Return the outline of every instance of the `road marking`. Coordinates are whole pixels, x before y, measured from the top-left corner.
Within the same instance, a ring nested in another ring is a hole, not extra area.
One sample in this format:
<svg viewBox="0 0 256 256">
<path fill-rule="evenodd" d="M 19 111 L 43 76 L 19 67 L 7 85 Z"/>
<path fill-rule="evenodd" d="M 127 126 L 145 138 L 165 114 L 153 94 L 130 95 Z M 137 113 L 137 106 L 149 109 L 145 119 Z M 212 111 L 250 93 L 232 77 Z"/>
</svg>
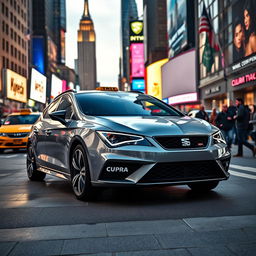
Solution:
<svg viewBox="0 0 256 256">
<path fill-rule="evenodd" d="M 233 168 L 237 169 L 251 172 L 255 172 L 256 174 L 256 168 L 245 166 L 231 164 L 230 163 L 230 167 Z"/>
<path fill-rule="evenodd" d="M 12 155 L 3 155 L 3 158 L 13 158 L 19 156 L 16 154 Z"/>
<path fill-rule="evenodd" d="M 254 175 L 247 174 L 238 172 L 231 170 L 229 170 L 229 173 L 235 176 L 246 178 L 251 179 L 256 179 L 256 176 Z"/>
</svg>

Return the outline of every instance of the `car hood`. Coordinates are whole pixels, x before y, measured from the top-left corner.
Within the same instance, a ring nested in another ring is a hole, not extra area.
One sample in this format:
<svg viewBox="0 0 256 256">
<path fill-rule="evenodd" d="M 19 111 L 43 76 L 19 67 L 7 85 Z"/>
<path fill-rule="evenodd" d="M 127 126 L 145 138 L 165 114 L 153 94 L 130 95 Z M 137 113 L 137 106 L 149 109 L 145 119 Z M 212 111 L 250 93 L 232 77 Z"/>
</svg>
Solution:
<svg viewBox="0 0 256 256">
<path fill-rule="evenodd" d="M 20 132 L 18 133 L 25 132 L 23 133 L 30 132 L 32 125 L 2 125 L 0 128 L 0 132 L 3 133 L 13 133 Z"/>
<path fill-rule="evenodd" d="M 119 132 L 140 134 L 141 135 L 149 136 L 176 135 L 184 135 L 203 134 L 208 135 L 215 131 L 215 128 L 206 121 L 186 116 L 182 117 L 167 116 L 161 117 L 163 116 L 137 117 L 98 117 L 96 122 L 100 122 L 103 126 L 107 127 L 111 130 Z"/>
</svg>

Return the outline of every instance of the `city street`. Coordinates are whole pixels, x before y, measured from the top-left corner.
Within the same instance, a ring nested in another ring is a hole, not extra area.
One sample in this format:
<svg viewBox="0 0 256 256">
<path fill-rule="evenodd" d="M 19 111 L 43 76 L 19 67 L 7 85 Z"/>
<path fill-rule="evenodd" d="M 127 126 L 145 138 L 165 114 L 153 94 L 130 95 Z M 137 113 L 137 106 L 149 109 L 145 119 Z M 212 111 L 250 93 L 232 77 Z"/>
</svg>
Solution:
<svg viewBox="0 0 256 256">
<path fill-rule="evenodd" d="M 113 255 L 155 255 L 253 255 L 256 249 L 256 161 L 251 156 L 251 152 L 245 150 L 245 157 L 232 159 L 230 168 L 231 176 L 228 181 L 224 181 L 213 191 L 206 194 L 193 193 L 185 186 L 124 190 L 109 189 L 102 192 L 94 202 L 83 202 L 76 199 L 68 182 L 50 176 L 46 177 L 45 182 L 32 182 L 27 179 L 25 165 L 26 151 L 13 154 L 12 150 L 0 155 L 0 250 L 0 255 L 100 255 L 108 256 Z M 233 154 L 237 152 L 235 147 Z"/>
</svg>

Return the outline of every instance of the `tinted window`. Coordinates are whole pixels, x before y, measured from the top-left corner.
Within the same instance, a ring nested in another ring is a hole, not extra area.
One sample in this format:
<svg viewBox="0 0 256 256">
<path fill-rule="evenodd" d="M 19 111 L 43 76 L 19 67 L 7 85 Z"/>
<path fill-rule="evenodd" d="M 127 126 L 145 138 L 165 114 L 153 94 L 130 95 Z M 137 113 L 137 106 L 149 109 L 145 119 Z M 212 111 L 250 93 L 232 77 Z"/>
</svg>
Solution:
<svg viewBox="0 0 256 256">
<path fill-rule="evenodd" d="M 66 114 L 65 119 L 74 119 L 72 120 L 76 119 L 72 106 L 72 103 L 69 97 L 67 96 L 63 96 L 61 99 L 60 103 L 57 110 L 66 110 Z"/>
<path fill-rule="evenodd" d="M 15 116 L 11 116 L 7 117 L 4 123 L 4 125 L 12 125 L 29 124 L 34 124 L 36 122 L 40 115 L 13 115 Z"/>
<path fill-rule="evenodd" d="M 51 113 L 57 110 L 59 100 L 55 100 L 57 101 L 52 102 L 45 111 L 43 117 L 46 118 L 50 118 L 49 115 L 49 113 Z"/>
<path fill-rule="evenodd" d="M 182 116 L 179 112 L 167 105 L 161 101 L 150 97 L 145 95 L 138 94 L 132 93 L 110 93 L 94 93 L 76 94 L 76 98 L 81 109 L 83 113 L 87 115 L 98 116 Z"/>
</svg>

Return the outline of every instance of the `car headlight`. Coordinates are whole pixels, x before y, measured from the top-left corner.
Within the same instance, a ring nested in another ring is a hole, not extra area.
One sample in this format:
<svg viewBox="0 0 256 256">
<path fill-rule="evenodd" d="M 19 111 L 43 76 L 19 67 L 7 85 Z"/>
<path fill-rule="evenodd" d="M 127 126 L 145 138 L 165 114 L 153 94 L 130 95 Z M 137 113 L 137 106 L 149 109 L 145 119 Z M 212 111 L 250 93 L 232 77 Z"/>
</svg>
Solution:
<svg viewBox="0 0 256 256">
<path fill-rule="evenodd" d="M 213 142 L 213 144 L 217 144 L 222 143 L 226 144 L 225 138 L 224 138 L 222 133 L 220 132 L 222 131 L 217 131 L 216 133 L 212 134 Z"/>
<path fill-rule="evenodd" d="M 6 137 L 8 135 L 5 133 L 0 133 L 0 137 Z"/>
<path fill-rule="evenodd" d="M 152 146 L 152 144 L 143 137 L 141 136 L 129 134 L 119 133 L 113 132 L 97 131 L 97 132 L 106 144 L 111 147 L 117 147 L 127 145 L 135 145 L 148 146 Z"/>
</svg>

